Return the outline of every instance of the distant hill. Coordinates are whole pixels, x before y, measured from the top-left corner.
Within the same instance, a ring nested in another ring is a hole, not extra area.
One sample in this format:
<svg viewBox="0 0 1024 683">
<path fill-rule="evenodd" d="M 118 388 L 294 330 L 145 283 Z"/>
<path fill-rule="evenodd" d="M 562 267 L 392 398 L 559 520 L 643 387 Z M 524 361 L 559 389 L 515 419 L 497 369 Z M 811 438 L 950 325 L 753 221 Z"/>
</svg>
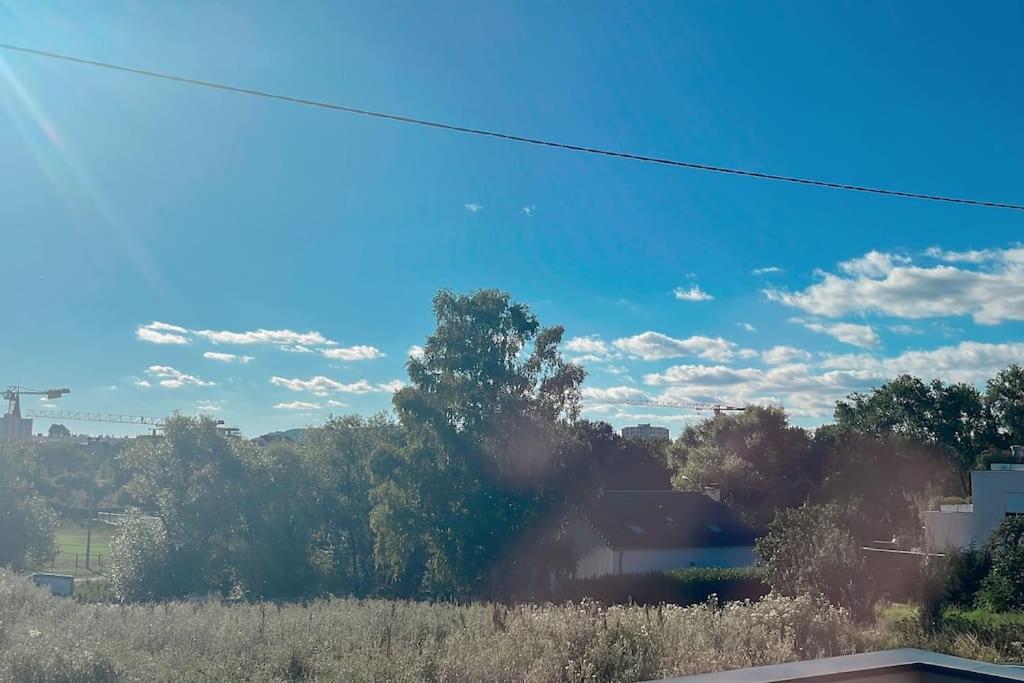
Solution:
<svg viewBox="0 0 1024 683">
<path fill-rule="evenodd" d="M 295 428 L 287 430 L 271 432 L 254 438 L 253 441 L 257 442 L 260 446 L 265 446 L 272 443 L 283 441 L 287 441 L 295 443 L 302 443 L 305 441 L 307 428 Z"/>
</svg>

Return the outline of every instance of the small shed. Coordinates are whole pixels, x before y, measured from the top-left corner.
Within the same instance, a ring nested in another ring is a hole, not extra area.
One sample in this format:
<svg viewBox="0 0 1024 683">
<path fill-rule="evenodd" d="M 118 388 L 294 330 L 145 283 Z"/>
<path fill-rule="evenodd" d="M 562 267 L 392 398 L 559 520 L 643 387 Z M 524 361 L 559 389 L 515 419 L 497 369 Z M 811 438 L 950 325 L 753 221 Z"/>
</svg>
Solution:
<svg viewBox="0 0 1024 683">
<path fill-rule="evenodd" d="M 50 573 L 35 573 L 30 576 L 30 579 L 36 586 L 48 588 L 54 595 L 63 596 L 72 596 L 74 591 L 74 577 L 69 575 L 65 575 Z"/>
</svg>

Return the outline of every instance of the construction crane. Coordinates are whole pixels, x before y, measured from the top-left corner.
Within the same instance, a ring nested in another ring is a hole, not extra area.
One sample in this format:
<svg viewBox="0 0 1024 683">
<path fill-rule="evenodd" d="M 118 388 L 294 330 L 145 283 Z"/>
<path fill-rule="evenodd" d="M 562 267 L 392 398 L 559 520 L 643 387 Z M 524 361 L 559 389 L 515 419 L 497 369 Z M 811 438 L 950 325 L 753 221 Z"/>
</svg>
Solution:
<svg viewBox="0 0 1024 683">
<path fill-rule="evenodd" d="M 155 427 L 163 426 L 164 419 L 156 417 L 92 412 L 84 411 L 40 410 L 29 409 L 24 414 L 29 417 L 56 420 L 88 421 L 127 424 L 145 425 Z"/>
<path fill-rule="evenodd" d="M 122 424 L 142 425 L 150 427 L 154 435 L 164 427 L 165 419 L 159 417 L 77 411 L 45 410 L 29 409 L 24 414 L 28 417 L 56 420 L 89 421 Z M 215 423 L 218 430 L 226 436 L 236 437 L 240 435 L 240 429 L 236 427 L 226 427 L 224 419 L 216 419 Z"/>
<path fill-rule="evenodd" d="M 18 439 L 31 437 L 32 427 L 31 420 L 23 418 L 21 411 L 20 399 L 22 395 L 36 395 L 43 396 L 50 400 L 58 399 L 71 391 L 67 388 L 35 389 L 24 388 L 18 385 L 12 385 L 3 390 L 2 396 L 8 403 L 8 411 L 0 420 L 0 441 L 14 441 Z"/>
<path fill-rule="evenodd" d="M 602 403 L 607 403 L 621 405 L 630 405 L 651 407 L 680 408 L 698 411 L 704 411 L 711 410 L 717 416 L 724 412 L 745 411 L 745 407 L 734 406 L 717 403 L 692 403 L 657 400 L 635 399 L 619 399 L 617 400 L 602 400 L 597 402 Z"/>
</svg>

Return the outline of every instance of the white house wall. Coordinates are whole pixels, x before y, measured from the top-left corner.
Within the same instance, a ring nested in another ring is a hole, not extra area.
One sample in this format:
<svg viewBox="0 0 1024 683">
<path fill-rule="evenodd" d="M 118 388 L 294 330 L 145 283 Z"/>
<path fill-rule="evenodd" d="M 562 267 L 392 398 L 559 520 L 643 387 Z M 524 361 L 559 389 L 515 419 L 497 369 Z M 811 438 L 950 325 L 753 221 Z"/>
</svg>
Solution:
<svg viewBox="0 0 1024 683">
<path fill-rule="evenodd" d="M 940 552 L 950 547 L 966 548 L 971 545 L 979 547 L 985 544 L 993 532 L 1010 513 L 1024 514 L 1024 471 L 986 470 L 971 471 L 973 512 L 945 512 L 929 511 L 924 514 L 926 542 L 930 550 Z"/>
</svg>

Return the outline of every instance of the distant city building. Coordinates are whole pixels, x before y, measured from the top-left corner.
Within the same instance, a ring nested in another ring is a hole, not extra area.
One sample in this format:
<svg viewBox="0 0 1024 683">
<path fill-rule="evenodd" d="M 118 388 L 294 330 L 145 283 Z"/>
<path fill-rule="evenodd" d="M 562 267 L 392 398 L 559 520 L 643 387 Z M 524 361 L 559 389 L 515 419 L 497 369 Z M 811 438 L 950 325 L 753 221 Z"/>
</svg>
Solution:
<svg viewBox="0 0 1024 683">
<path fill-rule="evenodd" d="M 656 426 L 649 424 L 639 424 L 635 426 L 624 427 L 620 430 L 623 438 L 632 440 L 653 441 L 670 441 L 670 433 L 668 428 Z"/>
<path fill-rule="evenodd" d="M 21 413 L 19 397 L 16 396 L 10 401 L 9 412 L 0 417 L 0 442 L 9 441 L 14 441 L 32 438 L 32 432 L 33 422 L 31 418 L 23 418 Z"/>
</svg>

